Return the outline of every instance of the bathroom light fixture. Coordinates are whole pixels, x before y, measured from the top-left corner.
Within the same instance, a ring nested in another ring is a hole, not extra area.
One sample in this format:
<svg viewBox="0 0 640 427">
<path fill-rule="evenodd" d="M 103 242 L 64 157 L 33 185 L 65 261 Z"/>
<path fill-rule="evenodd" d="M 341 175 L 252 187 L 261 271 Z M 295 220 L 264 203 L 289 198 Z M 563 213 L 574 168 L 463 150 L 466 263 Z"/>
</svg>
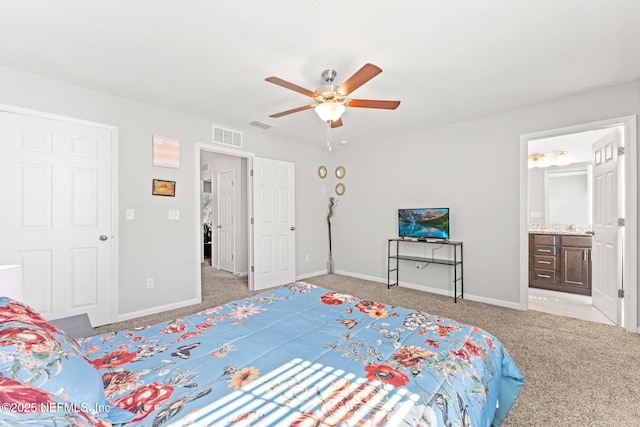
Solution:
<svg viewBox="0 0 640 427">
<path fill-rule="evenodd" d="M 528 160 L 528 168 L 543 168 L 551 166 L 565 166 L 570 164 L 566 151 L 549 151 L 542 153 L 533 153 L 529 155 Z"/>
<path fill-rule="evenodd" d="M 569 160 L 567 155 L 566 152 L 562 151 L 557 155 L 555 162 L 555 165 L 560 166 L 568 165 L 569 164 Z"/>
</svg>

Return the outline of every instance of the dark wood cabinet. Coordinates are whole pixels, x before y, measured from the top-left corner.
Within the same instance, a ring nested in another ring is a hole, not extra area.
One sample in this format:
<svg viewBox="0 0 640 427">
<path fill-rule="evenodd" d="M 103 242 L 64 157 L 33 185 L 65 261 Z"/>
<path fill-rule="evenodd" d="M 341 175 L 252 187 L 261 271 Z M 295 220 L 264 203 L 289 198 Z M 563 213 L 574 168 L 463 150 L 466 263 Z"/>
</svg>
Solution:
<svg viewBox="0 0 640 427">
<path fill-rule="evenodd" d="M 533 287 L 585 295 L 591 295 L 591 236 L 585 236 L 550 234 L 529 234 L 529 286 Z"/>
</svg>

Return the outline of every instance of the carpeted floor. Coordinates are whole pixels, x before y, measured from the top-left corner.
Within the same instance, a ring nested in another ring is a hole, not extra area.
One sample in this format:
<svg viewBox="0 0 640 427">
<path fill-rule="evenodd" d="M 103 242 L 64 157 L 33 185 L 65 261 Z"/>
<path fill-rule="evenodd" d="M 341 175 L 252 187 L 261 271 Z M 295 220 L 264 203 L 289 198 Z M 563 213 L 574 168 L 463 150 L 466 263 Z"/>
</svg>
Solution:
<svg viewBox="0 0 640 427">
<path fill-rule="evenodd" d="M 557 427 L 600 426 L 623 427 L 640 427 L 640 335 L 628 333 L 622 328 L 529 310 L 525 312 L 464 300 L 455 304 L 451 298 L 406 288 L 393 288 L 388 290 L 385 284 L 339 275 L 323 275 L 304 280 L 316 285 L 362 298 L 424 311 L 478 326 L 490 332 L 502 341 L 528 380 L 503 426 L 508 427 L 533 426 Z M 238 278 L 203 264 L 203 303 L 193 306 L 97 328 L 95 333 L 104 333 L 182 317 L 204 309 L 255 294 L 248 290 L 246 278 Z"/>
</svg>

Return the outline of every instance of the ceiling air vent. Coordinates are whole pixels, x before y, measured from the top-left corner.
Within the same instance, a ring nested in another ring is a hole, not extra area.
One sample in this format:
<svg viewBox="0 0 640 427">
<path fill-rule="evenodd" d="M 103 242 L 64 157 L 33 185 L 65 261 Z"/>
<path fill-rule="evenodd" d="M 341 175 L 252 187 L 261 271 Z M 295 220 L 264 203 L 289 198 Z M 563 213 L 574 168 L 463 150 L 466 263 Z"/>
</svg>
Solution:
<svg viewBox="0 0 640 427">
<path fill-rule="evenodd" d="M 242 133 L 237 131 L 232 130 L 223 128 L 217 126 L 213 126 L 213 142 L 232 146 L 237 147 L 242 147 Z"/>
<path fill-rule="evenodd" d="M 273 126 L 266 123 L 255 120 L 249 123 L 250 126 L 256 127 L 260 128 L 264 130 L 268 130 L 269 129 Z"/>
</svg>

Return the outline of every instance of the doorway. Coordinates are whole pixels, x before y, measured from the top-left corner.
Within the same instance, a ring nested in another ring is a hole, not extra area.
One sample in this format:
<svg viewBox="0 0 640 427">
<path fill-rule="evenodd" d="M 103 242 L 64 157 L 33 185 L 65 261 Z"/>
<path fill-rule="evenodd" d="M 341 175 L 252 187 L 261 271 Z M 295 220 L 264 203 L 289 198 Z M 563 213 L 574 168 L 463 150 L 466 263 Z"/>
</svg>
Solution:
<svg viewBox="0 0 640 427">
<path fill-rule="evenodd" d="M 203 209 L 201 213 L 201 222 L 205 231 L 205 240 L 210 229 L 209 247 L 205 247 L 203 241 L 203 250 L 210 255 L 210 263 L 212 267 L 226 271 L 237 276 L 247 276 L 249 271 L 248 220 L 247 197 L 248 197 L 247 158 L 238 156 L 202 150 L 200 158 L 201 179 L 203 183 L 209 183 L 210 193 L 202 193 L 203 200 L 209 200 L 208 204 L 203 203 Z"/>
<path fill-rule="evenodd" d="M 624 266 L 620 265 L 621 273 L 615 288 L 623 290 L 624 294 L 620 299 L 616 322 L 631 331 L 637 332 L 637 303 L 638 287 L 636 279 L 637 252 L 636 221 L 637 216 L 636 199 L 636 178 L 637 174 L 635 116 L 620 118 L 534 133 L 521 136 L 521 262 L 520 267 L 521 307 L 525 309 L 529 307 L 546 308 L 548 300 L 559 305 L 559 310 L 565 310 L 562 314 L 571 316 L 566 307 L 571 307 L 574 299 L 580 299 L 578 311 L 583 312 L 586 299 L 582 296 L 574 298 L 560 293 L 542 294 L 538 291 L 530 292 L 529 283 L 529 234 L 531 223 L 540 226 L 549 226 L 545 222 L 548 218 L 548 208 L 530 199 L 531 187 L 530 170 L 531 160 L 539 160 L 539 154 L 547 154 L 547 160 L 570 154 L 571 150 L 577 152 L 584 151 L 588 157 L 579 158 L 576 164 L 591 165 L 591 144 L 618 126 L 625 152 L 619 161 L 622 163 L 621 176 L 624 185 L 621 189 L 624 202 L 625 230 L 625 239 L 621 241 L 620 253 L 624 255 Z M 559 144 L 583 136 L 583 148 L 576 145 L 569 148 Z M 573 229 L 583 230 L 589 233 L 593 224 L 568 224 Z M 533 199 L 543 197 L 538 194 L 532 196 Z M 549 305 L 545 311 L 553 312 Z M 576 313 L 575 317 L 580 317 L 584 314 Z M 555 169 L 563 169 L 555 165 Z"/>
<path fill-rule="evenodd" d="M 210 175 L 213 179 L 214 171 L 210 169 L 205 176 L 201 158 L 209 156 L 216 158 L 233 159 L 240 162 L 236 177 L 244 194 L 236 198 L 236 206 L 241 205 L 236 212 L 236 243 L 246 244 L 244 249 L 235 248 L 235 253 L 238 257 L 245 256 L 246 260 L 236 260 L 236 273 L 241 275 L 246 267 L 248 279 L 248 289 L 255 290 L 281 285 L 295 280 L 295 186 L 294 163 L 257 157 L 251 153 L 232 148 L 195 143 L 195 163 L 200 166 L 195 171 L 195 181 L 194 186 L 196 210 L 196 226 L 194 238 L 196 246 L 197 262 L 193 262 L 202 290 L 203 235 L 202 228 L 202 197 L 203 177 Z M 238 215 L 241 210 L 247 212 L 246 216 L 242 214 Z M 214 237 L 213 250 L 217 247 Z M 212 189 L 217 187 L 212 183 Z M 212 201 L 214 208 L 216 203 Z"/>
</svg>

